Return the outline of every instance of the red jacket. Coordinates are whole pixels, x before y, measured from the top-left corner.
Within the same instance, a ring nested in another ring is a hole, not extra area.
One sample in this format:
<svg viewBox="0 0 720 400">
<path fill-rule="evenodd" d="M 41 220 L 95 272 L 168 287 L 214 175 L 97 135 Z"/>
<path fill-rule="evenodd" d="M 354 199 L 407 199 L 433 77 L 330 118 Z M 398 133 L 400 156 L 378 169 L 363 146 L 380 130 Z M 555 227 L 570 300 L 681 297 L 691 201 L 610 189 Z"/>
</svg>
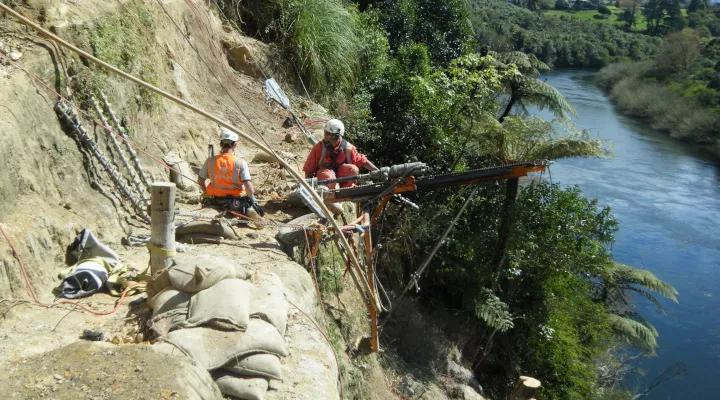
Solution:
<svg viewBox="0 0 720 400">
<path fill-rule="evenodd" d="M 340 166 L 344 164 L 352 164 L 362 168 L 367 162 L 367 157 L 363 154 L 358 152 L 355 146 L 349 143 L 343 139 L 333 151 L 325 150 L 324 160 L 321 160 L 323 149 L 325 145 L 322 141 L 314 145 L 305 162 L 302 170 L 309 175 L 314 175 L 320 169 L 331 169 L 335 170 Z"/>
</svg>

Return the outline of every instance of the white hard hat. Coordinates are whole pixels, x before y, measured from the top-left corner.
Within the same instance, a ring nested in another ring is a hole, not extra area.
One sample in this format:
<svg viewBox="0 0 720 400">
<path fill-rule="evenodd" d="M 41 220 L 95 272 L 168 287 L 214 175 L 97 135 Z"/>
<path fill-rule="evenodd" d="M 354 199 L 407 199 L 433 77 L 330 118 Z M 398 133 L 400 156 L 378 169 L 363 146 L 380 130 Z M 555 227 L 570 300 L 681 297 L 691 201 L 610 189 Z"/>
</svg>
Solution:
<svg viewBox="0 0 720 400">
<path fill-rule="evenodd" d="M 221 129 L 220 141 L 226 141 L 237 142 L 239 139 L 239 135 L 236 133 L 224 127 L 221 127 L 220 131 Z"/>
<path fill-rule="evenodd" d="M 343 122 L 338 119 L 331 119 L 326 122 L 324 130 L 327 132 L 337 136 L 343 136 L 345 129 Z"/>
</svg>

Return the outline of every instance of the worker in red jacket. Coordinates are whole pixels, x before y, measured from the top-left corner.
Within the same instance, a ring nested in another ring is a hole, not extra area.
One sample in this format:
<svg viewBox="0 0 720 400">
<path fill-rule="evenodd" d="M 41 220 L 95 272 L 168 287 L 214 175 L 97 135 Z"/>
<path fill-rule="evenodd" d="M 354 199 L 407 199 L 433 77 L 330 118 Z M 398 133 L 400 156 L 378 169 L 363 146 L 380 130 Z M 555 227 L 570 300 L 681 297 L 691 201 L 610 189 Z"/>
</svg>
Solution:
<svg viewBox="0 0 720 400">
<path fill-rule="evenodd" d="M 315 177 L 319 180 L 325 180 L 359 175 L 359 168 L 364 168 L 372 172 L 378 169 L 365 155 L 358 152 L 355 146 L 346 141 L 343 136 L 345 131 L 344 124 L 339 119 L 332 119 L 326 122 L 324 130 L 324 137 L 322 141 L 314 145 L 306 160 L 303 168 L 306 178 Z M 354 186 L 353 182 L 342 182 L 339 186 L 344 187 Z M 338 187 L 336 182 L 326 185 L 331 189 Z"/>
</svg>

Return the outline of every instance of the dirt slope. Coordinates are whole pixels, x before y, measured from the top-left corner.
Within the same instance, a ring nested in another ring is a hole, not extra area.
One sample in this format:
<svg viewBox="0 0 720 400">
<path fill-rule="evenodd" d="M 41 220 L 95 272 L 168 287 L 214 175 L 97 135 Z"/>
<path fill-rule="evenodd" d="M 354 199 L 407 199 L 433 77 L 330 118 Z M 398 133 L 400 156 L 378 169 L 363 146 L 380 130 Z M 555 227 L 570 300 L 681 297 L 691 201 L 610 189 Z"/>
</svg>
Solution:
<svg viewBox="0 0 720 400">
<path fill-rule="evenodd" d="M 142 311 L 124 305 L 114 314 L 105 318 L 78 312 L 70 307 L 45 309 L 28 304 L 29 296 L 23 280 L 20 265 L 9 245 L 12 241 L 41 302 L 52 302 L 51 288 L 58 284 L 56 275 L 64 263 L 64 251 L 79 229 L 91 228 L 102 241 L 119 252 L 125 264 L 142 270 L 148 263 L 147 249 L 121 245 L 122 238 L 130 234 L 148 234 L 147 226 L 132 216 L 128 203 L 121 198 L 97 163 L 88 162 L 74 139 L 63 130 L 53 110 L 58 90 L 57 82 L 63 82 L 84 64 L 69 52 L 60 50 L 7 18 L 0 19 L 0 130 L 0 223 L 10 240 L 0 236 L 0 362 L 10 379 L 0 385 L 14 390 L 16 398 L 43 398 L 62 388 L 56 380 L 38 381 L 65 371 L 31 375 L 36 369 L 27 366 L 44 364 L 45 353 L 78 341 L 84 329 L 98 330 L 128 347 L 128 343 L 143 340 L 137 322 Z M 110 34 L 101 27 L 117 27 L 117 14 L 132 22 L 131 11 L 140 9 L 153 20 L 142 34 L 144 53 L 130 56 L 152 61 L 152 78 L 157 85 L 237 124 L 248 132 L 258 132 L 270 145 L 290 156 L 306 152 L 305 142 L 286 143 L 285 135 L 294 131 L 281 128 L 286 114 L 266 104 L 261 88 L 262 79 L 241 74 L 230 67 L 222 43 L 231 49 L 243 44 L 261 55 L 265 46 L 223 28 L 219 18 L 205 7 L 204 2 L 161 1 L 165 11 L 152 1 L 89 1 L 34 0 L 19 8 L 26 15 L 42 21 L 45 26 L 89 51 L 88 36 Z M 184 249 L 191 253 L 218 253 L 230 255 L 254 269 L 274 272 L 282 278 L 288 299 L 293 302 L 287 336 L 291 354 L 284 362 L 286 380 L 278 390 L 267 395 L 271 399 L 338 399 L 338 370 L 331 348 L 309 317 L 318 318 L 317 299 L 308 273 L 280 251 L 274 239 L 275 227 L 271 224 L 232 245 L 192 245 Z M 172 103 L 148 96 L 130 83 L 114 77 L 104 77 L 104 88 L 117 114 L 126 119 L 132 143 L 140 155 L 140 162 L 153 179 L 167 180 L 167 172 L 158 161 L 170 150 L 196 165 L 206 159 L 208 139 L 217 140 L 218 126 Z M 275 164 L 254 163 L 250 164 L 261 202 L 277 198 L 286 176 Z M 88 118 L 83 118 L 84 125 L 103 150 L 108 152 L 106 134 Z M 115 299 L 98 294 L 85 302 L 98 309 L 110 309 Z M 270 219 L 284 221 L 292 217 L 281 210 L 269 206 Z M 253 161 L 256 150 L 242 143 L 238 153 Z M 131 382 L 137 370 L 117 371 L 120 377 Z M 112 398 L 139 398 L 129 391 L 112 393 Z M 107 398 L 91 386 L 87 398 Z M 179 204 L 182 213 L 190 213 L 197 205 Z M 22 55 L 14 62 L 8 60 L 11 51 Z M 96 381 L 101 387 L 118 376 Z M 179 197 L 192 198 L 191 192 Z"/>
</svg>

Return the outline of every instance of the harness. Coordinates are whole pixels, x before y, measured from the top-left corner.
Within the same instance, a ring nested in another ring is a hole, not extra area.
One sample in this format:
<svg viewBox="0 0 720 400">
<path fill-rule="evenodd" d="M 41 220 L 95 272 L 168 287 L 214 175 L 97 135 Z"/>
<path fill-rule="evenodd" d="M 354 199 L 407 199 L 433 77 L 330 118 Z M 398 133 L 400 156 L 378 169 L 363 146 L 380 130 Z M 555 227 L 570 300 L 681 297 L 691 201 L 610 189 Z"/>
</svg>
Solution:
<svg viewBox="0 0 720 400">
<path fill-rule="evenodd" d="M 323 142 L 322 147 L 320 158 L 318 162 L 318 169 L 331 169 L 337 172 L 338 165 L 337 161 L 337 157 L 343 152 L 345 153 L 345 163 L 351 163 L 351 156 L 352 146 L 346 140 L 342 139 L 339 148 L 340 148 L 338 152 L 334 152 L 331 156 L 331 164 L 329 165 L 325 162 L 325 158 L 327 154 L 327 148 Z"/>
</svg>

